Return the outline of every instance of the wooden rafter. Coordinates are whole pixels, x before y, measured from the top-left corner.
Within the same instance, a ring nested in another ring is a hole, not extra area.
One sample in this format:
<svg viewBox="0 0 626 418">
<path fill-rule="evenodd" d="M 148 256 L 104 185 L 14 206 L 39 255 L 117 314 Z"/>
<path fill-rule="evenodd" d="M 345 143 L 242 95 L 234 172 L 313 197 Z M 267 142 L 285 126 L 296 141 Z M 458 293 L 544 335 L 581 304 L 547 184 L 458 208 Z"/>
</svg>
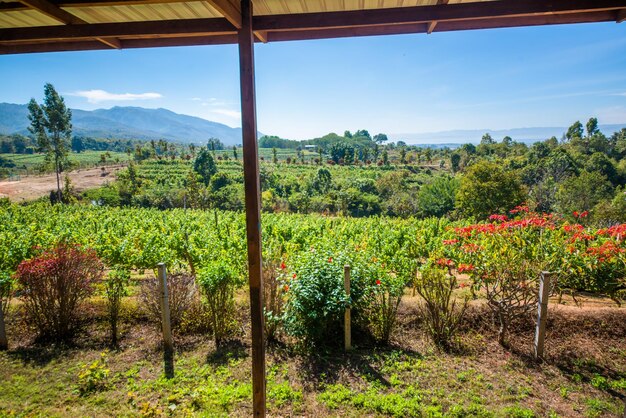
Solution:
<svg viewBox="0 0 626 418">
<path fill-rule="evenodd" d="M 231 2 L 231 0 L 207 0 L 210 5 L 214 8 L 231 23 L 234 27 L 238 29 L 242 27 L 241 14 L 241 5 L 237 1 Z"/>
<path fill-rule="evenodd" d="M 88 26 L 88 22 L 64 10 L 47 0 L 20 0 L 21 3 L 46 15 L 66 25 L 83 25 Z M 95 37 L 96 40 L 114 49 L 120 49 L 121 45 L 119 41 L 112 37 L 105 38 Z"/>
<path fill-rule="evenodd" d="M 108 23 L 37 27 L 0 29 L 0 42 L 48 40 L 58 39 L 62 40 L 99 38 L 140 37 L 164 35 L 190 35 L 207 34 L 222 35 L 236 32 L 232 25 L 224 18 L 211 18 L 207 19 L 180 19 L 168 21 L 154 21 L 123 23 Z"/>
<path fill-rule="evenodd" d="M 618 10 L 626 7 L 626 0 L 553 0 L 548 2 L 543 0 L 524 0 L 510 1 L 501 0 L 497 1 L 460 3 L 441 5 L 407 7 L 314 13 L 292 14 L 257 16 L 254 20 L 254 30 L 280 31 L 385 25 L 438 22 L 460 20 L 512 17 L 520 18 L 541 15 L 585 13 L 599 11 Z"/>
<path fill-rule="evenodd" d="M 467 3 L 344 12 L 312 13 L 255 17 L 253 23 L 254 41 L 265 42 L 362 36 L 436 32 L 590 22 L 623 21 L 626 8 L 626 0 L 552 0 L 549 4 L 535 0 L 498 0 L 484 3 Z M 183 19 L 144 22 L 106 23 L 91 24 L 85 23 L 57 26 L 12 28 L 0 29 L 0 54 L 93 49 L 225 44 L 237 42 L 235 25 L 225 18 Z M 123 0 L 139 2 L 152 2 L 157 0 Z M 74 2 L 84 0 L 64 0 Z M 94 2 L 105 0 L 88 0 Z"/>
<path fill-rule="evenodd" d="M 436 21 L 431 21 L 428 25 L 427 34 L 431 34 L 434 30 L 438 22 Z M 449 0 L 438 0 L 437 3 L 437 5 L 444 5 L 449 3 Z"/>
<path fill-rule="evenodd" d="M 616 21 L 617 23 L 621 23 L 625 21 L 626 21 L 626 9 L 620 9 L 617 14 Z"/>
<path fill-rule="evenodd" d="M 61 23 L 73 25 L 74 24 L 86 24 L 87 22 L 62 9 L 56 5 L 46 0 L 20 0 L 21 3 L 44 14 L 49 17 L 54 19 Z"/>
</svg>

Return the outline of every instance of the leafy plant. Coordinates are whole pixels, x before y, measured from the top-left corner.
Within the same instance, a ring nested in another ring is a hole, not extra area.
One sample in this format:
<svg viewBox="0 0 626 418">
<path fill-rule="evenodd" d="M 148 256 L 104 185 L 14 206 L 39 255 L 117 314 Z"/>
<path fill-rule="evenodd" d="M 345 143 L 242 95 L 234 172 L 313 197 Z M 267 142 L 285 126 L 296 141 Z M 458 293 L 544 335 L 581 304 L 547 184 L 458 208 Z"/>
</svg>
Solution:
<svg viewBox="0 0 626 418">
<path fill-rule="evenodd" d="M 230 335 L 236 324 L 235 313 L 234 290 L 238 283 L 238 274 L 229 264 L 222 260 L 209 264 L 199 271 L 197 280 L 203 295 L 209 315 L 216 346 L 220 346 L 225 339 Z"/>
<path fill-rule="evenodd" d="M 364 307 L 364 315 L 376 340 L 382 344 L 387 344 L 396 325 L 397 313 L 404 291 L 404 281 L 398 275 L 390 273 L 383 268 L 380 263 L 372 261 L 367 270 L 368 289 L 365 294 L 363 303 Z"/>
<path fill-rule="evenodd" d="M 295 270 L 288 282 L 287 301 L 283 318 L 285 328 L 288 333 L 303 340 L 311 345 L 322 344 L 332 344 L 341 334 L 345 309 L 349 306 L 356 317 L 363 312 L 364 302 L 364 295 L 368 292 L 367 279 L 367 270 L 357 254 L 349 256 L 345 253 L 333 253 L 329 251 L 312 249 L 301 254 L 295 263 Z M 346 293 L 344 287 L 344 265 L 351 265 L 350 297 Z"/>
<path fill-rule="evenodd" d="M 101 357 L 88 365 L 84 365 L 81 369 L 78 375 L 78 391 L 81 396 L 85 396 L 89 394 L 107 389 L 109 385 L 108 377 L 109 379 L 110 370 L 108 369 L 106 352 L 101 353 Z"/>
<path fill-rule="evenodd" d="M 424 301 L 422 309 L 422 315 L 425 319 L 426 329 L 433 342 L 439 347 L 446 349 L 450 348 L 454 336 L 467 307 L 467 297 L 460 304 L 453 294 L 454 290 L 458 287 L 456 277 L 447 271 L 447 263 L 438 262 L 430 259 L 423 267 L 419 276 L 416 280 L 415 289 Z"/>
<path fill-rule="evenodd" d="M 130 270 L 123 268 L 117 268 L 110 271 L 102 285 L 103 291 L 107 304 L 107 313 L 111 334 L 111 343 L 113 347 L 116 347 L 118 343 L 118 324 L 122 298 L 128 295 L 128 287 L 130 283 Z"/>
</svg>

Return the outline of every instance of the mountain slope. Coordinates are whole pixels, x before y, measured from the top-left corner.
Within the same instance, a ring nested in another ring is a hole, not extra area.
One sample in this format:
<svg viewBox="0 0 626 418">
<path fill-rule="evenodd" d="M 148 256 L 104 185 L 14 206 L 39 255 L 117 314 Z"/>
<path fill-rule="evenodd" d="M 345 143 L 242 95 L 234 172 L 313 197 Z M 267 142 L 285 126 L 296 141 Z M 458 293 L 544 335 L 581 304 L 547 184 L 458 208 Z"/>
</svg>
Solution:
<svg viewBox="0 0 626 418">
<path fill-rule="evenodd" d="M 114 107 L 110 109 L 99 109 L 92 111 L 72 109 L 73 134 L 96 137 L 127 139 L 161 139 L 189 143 L 202 144 L 209 138 L 214 137 L 218 138 L 227 145 L 241 144 L 241 129 L 210 121 L 201 118 L 178 114 L 166 109 L 148 109 L 137 107 Z M 0 103 L 0 134 L 10 134 L 15 133 L 28 134 L 27 129 L 29 125 L 27 105 Z"/>
</svg>

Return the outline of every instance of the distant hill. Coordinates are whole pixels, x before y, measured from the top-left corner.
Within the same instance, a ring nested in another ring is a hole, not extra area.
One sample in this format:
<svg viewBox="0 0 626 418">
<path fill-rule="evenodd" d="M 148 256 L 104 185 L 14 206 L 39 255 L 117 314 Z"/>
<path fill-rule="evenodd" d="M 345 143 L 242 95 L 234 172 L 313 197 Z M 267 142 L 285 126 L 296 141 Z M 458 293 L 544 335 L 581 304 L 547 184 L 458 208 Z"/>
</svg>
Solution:
<svg viewBox="0 0 626 418">
<path fill-rule="evenodd" d="M 533 143 L 554 137 L 560 139 L 568 129 L 567 127 L 531 127 L 529 128 L 518 128 L 503 130 L 478 129 L 476 130 L 454 130 L 425 133 L 402 133 L 389 135 L 390 140 L 395 141 L 401 140 L 409 144 L 417 144 L 430 145 L 438 147 L 447 146 L 453 148 L 459 145 L 467 143 L 478 144 L 484 134 L 488 133 L 498 142 L 507 135 L 517 142 Z M 598 129 L 608 136 L 626 127 L 626 123 L 622 124 L 600 125 Z"/>
<path fill-rule="evenodd" d="M 232 145 L 241 144 L 241 129 L 196 117 L 178 114 L 166 109 L 149 109 L 137 107 L 114 107 L 110 109 L 99 109 L 92 111 L 72 109 L 73 134 L 99 138 L 136 139 L 164 139 L 177 142 L 202 144 L 212 137 L 218 138 L 226 145 Z M 11 134 L 15 133 L 28 134 L 27 129 L 29 125 L 27 105 L 0 103 L 0 134 Z"/>
</svg>

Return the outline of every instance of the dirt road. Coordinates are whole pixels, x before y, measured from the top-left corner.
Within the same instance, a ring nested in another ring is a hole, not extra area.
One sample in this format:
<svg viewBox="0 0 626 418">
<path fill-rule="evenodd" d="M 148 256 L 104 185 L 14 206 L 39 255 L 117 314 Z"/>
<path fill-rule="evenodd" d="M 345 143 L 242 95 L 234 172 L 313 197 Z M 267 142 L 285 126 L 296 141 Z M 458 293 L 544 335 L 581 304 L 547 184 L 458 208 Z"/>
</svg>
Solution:
<svg viewBox="0 0 626 418">
<path fill-rule="evenodd" d="M 46 174 L 37 176 L 22 176 L 18 181 L 0 181 L 0 198 L 7 197 L 12 201 L 17 202 L 33 200 L 43 196 L 48 196 L 51 190 L 56 189 L 56 178 L 55 174 Z M 72 183 L 76 191 L 80 192 L 90 188 L 98 187 L 115 180 L 117 171 L 121 170 L 125 166 L 119 165 L 100 168 L 84 169 L 70 172 L 69 175 Z"/>
</svg>

